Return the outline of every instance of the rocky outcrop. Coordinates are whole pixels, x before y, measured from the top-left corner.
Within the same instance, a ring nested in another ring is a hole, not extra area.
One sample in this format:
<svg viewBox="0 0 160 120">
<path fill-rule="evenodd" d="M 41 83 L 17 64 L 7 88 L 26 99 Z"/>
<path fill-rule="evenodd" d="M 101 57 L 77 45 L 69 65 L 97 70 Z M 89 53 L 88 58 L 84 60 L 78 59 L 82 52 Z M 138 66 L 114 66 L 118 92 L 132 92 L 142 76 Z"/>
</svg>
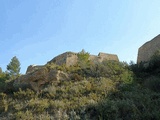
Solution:
<svg viewBox="0 0 160 120">
<path fill-rule="evenodd" d="M 14 81 L 13 85 L 15 89 L 23 88 L 21 89 L 29 88 L 35 91 L 37 91 L 41 90 L 44 86 L 44 85 L 49 84 L 54 82 L 58 82 L 64 80 L 68 80 L 69 78 L 68 74 L 63 72 L 64 71 L 56 70 L 49 70 L 45 67 L 41 67 L 41 68 L 32 72 L 30 72 L 27 74 L 21 76 L 17 79 Z"/>
<path fill-rule="evenodd" d="M 139 48 L 138 53 L 137 63 L 144 62 L 146 62 L 150 60 L 150 59 L 156 51 L 160 49 L 160 35 L 157 36 L 150 41 L 147 42 Z"/>
<path fill-rule="evenodd" d="M 31 73 L 36 70 L 40 69 L 44 67 L 43 65 L 39 66 L 41 65 L 36 66 L 38 65 L 31 65 L 29 66 L 28 67 L 26 73 L 26 74 Z"/>
</svg>

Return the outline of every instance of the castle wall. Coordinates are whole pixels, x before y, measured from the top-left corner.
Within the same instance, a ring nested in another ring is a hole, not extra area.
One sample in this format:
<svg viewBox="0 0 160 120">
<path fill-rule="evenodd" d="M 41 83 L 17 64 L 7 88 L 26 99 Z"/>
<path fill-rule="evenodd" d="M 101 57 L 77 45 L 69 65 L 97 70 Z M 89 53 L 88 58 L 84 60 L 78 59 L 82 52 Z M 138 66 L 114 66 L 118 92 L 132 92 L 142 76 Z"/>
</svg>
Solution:
<svg viewBox="0 0 160 120">
<path fill-rule="evenodd" d="M 54 63 L 58 65 L 66 64 L 67 53 L 63 53 L 63 54 L 57 56 L 47 63 L 51 64 L 49 63 Z"/>
<path fill-rule="evenodd" d="M 99 60 L 98 56 L 94 55 L 90 55 L 89 58 L 89 60 L 93 62 L 94 63 L 99 62 Z"/>
<path fill-rule="evenodd" d="M 67 53 L 64 53 L 56 57 L 47 63 L 54 63 L 58 65 L 62 65 L 65 64 L 67 66 L 75 65 L 78 61 L 78 58 L 77 53 L 69 52 L 65 52 Z M 89 61 L 90 60 L 93 62 L 101 62 L 105 60 L 110 60 L 119 61 L 118 58 L 118 56 L 113 54 L 101 53 L 100 52 L 98 56 L 94 55 L 90 55 L 89 57 Z"/>
<path fill-rule="evenodd" d="M 100 60 L 100 62 L 105 61 L 103 60 L 108 60 L 119 61 L 118 56 L 114 54 L 102 53 L 100 52 L 98 55 L 98 56 Z"/>
<path fill-rule="evenodd" d="M 57 56 L 47 63 L 48 64 L 55 63 L 53 64 L 61 65 L 65 64 L 66 66 L 70 66 L 74 65 L 78 63 L 78 58 L 77 53 L 71 52 L 66 52 Z M 89 60 L 93 62 L 93 63 L 102 62 L 105 60 L 110 60 L 119 61 L 118 58 L 118 56 L 113 54 L 101 53 L 99 53 L 98 56 L 94 55 L 90 55 L 89 58 Z M 38 65 L 32 65 L 28 66 L 26 73 L 27 74 L 31 73 L 35 71 L 44 67 L 42 64 L 42 66 L 40 65 L 36 66 Z"/>
<path fill-rule="evenodd" d="M 53 58 L 52 60 L 47 63 L 51 64 L 49 63 L 54 63 L 58 65 L 61 65 L 66 64 L 68 66 L 72 65 L 77 63 L 77 54 L 72 52 L 66 52 L 62 54 L 57 56 L 58 57 Z"/>
<path fill-rule="evenodd" d="M 67 55 L 66 63 L 66 67 L 67 66 L 75 65 L 78 61 L 78 58 L 76 53 L 71 53 Z"/>
<path fill-rule="evenodd" d="M 157 36 L 151 40 L 152 41 L 147 42 L 139 48 L 138 52 L 137 63 L 144 62 L 146 62 L 150 60 L 150 59 L 156 51 L 160 49 L 160 35 Z"/>
</svg>

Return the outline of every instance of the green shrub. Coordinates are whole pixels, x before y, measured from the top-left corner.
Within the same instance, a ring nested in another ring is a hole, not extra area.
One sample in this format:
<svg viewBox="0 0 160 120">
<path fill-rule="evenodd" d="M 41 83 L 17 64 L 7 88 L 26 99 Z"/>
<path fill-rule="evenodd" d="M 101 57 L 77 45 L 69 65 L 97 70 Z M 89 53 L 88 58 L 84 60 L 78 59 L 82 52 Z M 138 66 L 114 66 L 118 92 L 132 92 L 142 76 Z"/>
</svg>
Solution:
<svg viewBox="0 0 160 120">
<path fill-rule="evenodd" d="M 3 93 L 0 93 L 0 112 L 7 112 L 8 111 L 8 107 L 9 105 L 8 104 L 7 95 Z"/>
<path fill-rule="evenodd" d="M 6 82 L 9 78 L 9 74 L 5 72 L 2 72 L 1 70 L 0 75 L 0 92 L 6 91 L 5 90 L 7 84 L 6 83 Z"/>
<path fill-rule="evenodd" d="M 47 96 L 49 98 L 54 98 L 56 94 L 56 90 L 57 90 L 55 86 L 52 84 L 53 85 L 49 85 L 44 88 L 42 92 L 43 96 Z"/>
<path fill-rule="evenodd" d="M 62 101 L 58 100 L 53 100 L 55 101 L 51 100 L 50 103 L 50 107 L 53 109 L 64 109 L 66 104 Z"/>
<path fill-rule="evenodd" d="M 155 93 L 147 89 L 142 88 L 137 86 L 138 85 L 131 85 L 127 84 L 127 86 L 123 85 L 122 88 L 120 88 L 118 92 L 113 93 L 111 96 L 103 100 L 97 104 L 94 108 L 97 114 L 96 117 L 100 119 L 113 120 L 121 119 L 126 120 L 130 119 L 131 120 L 140 120 L 153 119 L 158 120 L 160 117 L 159 111 L 160 99 L 160 94 Z M 127 87 L 128 89 L 125 88 Z"/>
<path fill-rule="evenodd" d="M 15 114 L 15 119 L 18 120 L 34 120 L 34 116 L 33 116 L 32 112 L 27 110 L 28 111 L 22 112 L 24 111 L 20 111 L 16 113 Z"/>
<path fill-rule="evenodd" d="M 28 107 L 34 109 L 34 112 L 41 113 L 46 109 L 49 108 L 49 103 L 48 99 L 31 99 L 28 103 Z"/>
<path fill-rule="evenodd" d="M 22 90 L 20 87 L 19 91 L 15 92 L 14 91 L 14 96 L 16 99 L 27 100 L 31 99 L 32 98 L 36 97 L 36 93 L 33 91 L 29 89 L 25 90 Z"/>
<path fill-rule="evenodd" d="M 143 83 L 145 87 L 150 88 L 148 89 L 152 90 L 156 92 L 160 92 L 160 78 L 155 76 L 152 76 L 148 78 L 143 82 L 145 83 Z"/>
<path fill-rule="evenodd" d="M 158 69 L 160 69 L 160 50 L 157 50 L 153 55 L 150 60 L 149 63 L 149 67 L 148 68 L 150 71 Z"/>
</svg>

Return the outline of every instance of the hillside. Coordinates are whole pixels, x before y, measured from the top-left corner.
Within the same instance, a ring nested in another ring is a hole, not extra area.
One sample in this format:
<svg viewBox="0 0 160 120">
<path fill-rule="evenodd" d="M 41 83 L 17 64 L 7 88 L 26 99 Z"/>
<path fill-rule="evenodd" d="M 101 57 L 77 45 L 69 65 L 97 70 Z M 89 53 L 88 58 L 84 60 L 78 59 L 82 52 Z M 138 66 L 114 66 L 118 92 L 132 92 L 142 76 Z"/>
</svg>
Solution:
<svg viewBox="0 0 160 120">
<path fill-rule="evenodd" d="M 28 76 L 23 75 L 16 79 L 8 82 L 3 83 L 3 88 L 1 85 L 0 102 L 0 119 L 3 120 L 70 120 L 118 120 L 116 119 L 125 120 L 152 120 L 150 119 L 159 120 L 160 118 L 160 113 L 159 109 L 160 103 L 160 75 L 159 73 L 160 69 L 160 65 L 156 65 L 160 60 L 160 54 L 156 54 L 146 68 L 143 63 L 137 64 L 131 63 L 130 65 L 126 64 L 128 63 L 109 60 L 105 60 L 99 63 L 99 62 L 94 63 L 88 60 L 88 53 L 81 54 L 77 64 L 73 65 L 74 66 L 59 65 L 52 63 L 44 65 L 42 68 L 27 73 Z M 52 79 L 46 79 L 46 74 L 48 78 L 52 75 Z M 37 81 L 31 81 L 34 77 Z M 27 77 L 29 78 L 30 82 L 27 81 Z"/>
</svg>

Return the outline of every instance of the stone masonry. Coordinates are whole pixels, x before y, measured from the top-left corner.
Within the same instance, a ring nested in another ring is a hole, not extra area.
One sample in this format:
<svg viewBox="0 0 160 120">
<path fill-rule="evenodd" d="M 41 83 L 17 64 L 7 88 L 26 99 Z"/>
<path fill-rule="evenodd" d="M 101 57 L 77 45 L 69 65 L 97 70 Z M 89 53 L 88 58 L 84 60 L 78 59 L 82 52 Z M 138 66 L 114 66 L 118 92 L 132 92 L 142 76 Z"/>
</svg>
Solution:
<svg viewBox="0 0 160 120">
<path fill-rule="evenodd" d="M 150 60 L 150 59 L 156 51 L 160 49 L 160 35 L 157 36 L 150 41 L 149 41 L 144 44 L 139 48 L 138 53 L 137 63 L 144 62 L 146 62 Z"/>
<path fill-rule="evenodd" d="M 70 66 L 75 64 L 79 61 L 76 60 L 78 60 L 77 53 L 71 52 L 66 52 L 62 54 L 61 54 L 54 58 L 52 60 L 47 63 L 51 64 L 49 63 L 54 63 L 58 65 L 62 65 L 65 64 L 66 66 Z"/>
<path fill-rule="evenodd" d="M 58 65 L 62 65 L 65 64 L 67 66 L 75 65 L 78 61 L 78 58 L 77 53 L 71 52 L 66 52 L 62 54 L 57 56 L 58 57 L 53 58 L 52 60 L 47 63 L 51 64 L 49 63 L 54 63 Z M 93 61 L 94 62 L 101 62 L 105 60 L 110 60 L 119 61 L 118 56 L 114 54 L 101 53 L 101 52 L 97 55 L 99 56 L 94 55 L 90 55 L 89 60 Z"/>
</svg>

